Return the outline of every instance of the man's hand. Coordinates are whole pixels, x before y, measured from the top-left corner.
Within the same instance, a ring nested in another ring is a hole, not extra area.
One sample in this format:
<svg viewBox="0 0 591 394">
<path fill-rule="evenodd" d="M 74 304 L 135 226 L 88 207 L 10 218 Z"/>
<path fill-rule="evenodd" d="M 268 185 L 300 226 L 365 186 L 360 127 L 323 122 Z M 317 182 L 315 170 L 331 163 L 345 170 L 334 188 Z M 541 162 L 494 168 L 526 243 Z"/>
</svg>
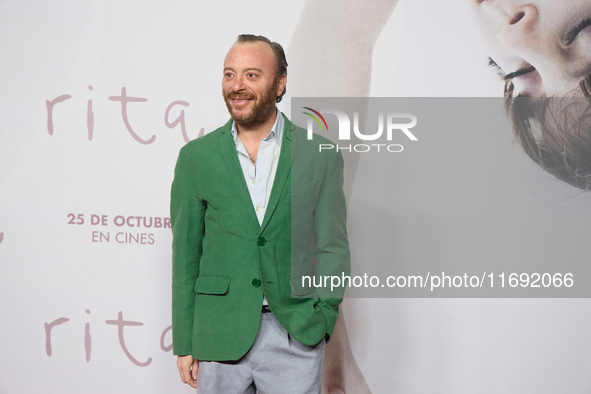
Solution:
<svg viewBox="0 0 591 394">
<path fill-rule="evenodd" d="M 191 355 L 186 355 L 184 356 L 178 356 L 177 364 L 180 374 L 182 382 L 187 384 L 196 389 L 196 382 L 198 370 L 198 360 L 194 359 Z"/>
</svg>

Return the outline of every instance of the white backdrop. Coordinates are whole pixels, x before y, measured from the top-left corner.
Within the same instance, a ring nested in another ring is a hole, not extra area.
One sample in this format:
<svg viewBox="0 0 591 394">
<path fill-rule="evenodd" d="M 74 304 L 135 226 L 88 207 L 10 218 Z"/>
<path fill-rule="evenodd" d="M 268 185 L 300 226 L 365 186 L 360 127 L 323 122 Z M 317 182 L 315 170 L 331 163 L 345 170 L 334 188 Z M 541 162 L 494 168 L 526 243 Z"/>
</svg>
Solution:
<svg viewBox="0 0 591 394">
<path fill-rule="evenodd" d="M 192 392 L 181 384 L 170 347 L 170 228 L 166 228 L 170 185 L 178 149 L 184 145 L 183 125 L 189 140 L 219 127 L 228 117 L 220 92 L 222 59 L 238 34 L 248 32 L 264 35 L 289 47 L 304 2 L 234 1 L 28 1 L 4 0 L 0 2 L 0 268 L 0 393 L 19 393 Z M 588 392 L 590 386 L 591 344 L 587 338 L 591 323 L 589 300 L 348 300 L 347 321 L 354 352 L 371 389 L 376 393 L 401 392 Z M 374 51 L 371 96 L 497 96 L 502 89 L 486 66 L 486 55 L 474 37 L 463 1 L 402 0 L 381 34 Z M 585 200 L 575 209 L 588 210 Z M 281 109 L 289 112 L 289 99 Z"/>
</svg>

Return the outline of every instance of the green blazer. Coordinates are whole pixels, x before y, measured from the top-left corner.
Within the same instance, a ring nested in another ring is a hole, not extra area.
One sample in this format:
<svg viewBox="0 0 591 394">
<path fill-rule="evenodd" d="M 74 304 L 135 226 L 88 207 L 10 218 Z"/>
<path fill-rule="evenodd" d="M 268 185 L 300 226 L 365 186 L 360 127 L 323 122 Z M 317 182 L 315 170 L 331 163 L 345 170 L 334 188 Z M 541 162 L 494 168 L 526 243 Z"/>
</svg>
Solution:
<svg viewBox="0 0 591 394">
<path fill-rule="evenodd" d="M 171 220 L 173 236 L 172 303 L 173 338 L 173 353 L 177 355 L 192 354 L 195 359 L 217 361 L 238 359 L 248 352 L 257 334 L 264 294 L 274 315 L 291 336 L 305 344 L 312 345 L 331 335 L 338 318 L 338 307 L 342 299 L 342 288 L 331 293 L 330 289 L 310 287 L 302 284 L 302 276 L 348 275 L 350 271 L 350 256 L 347 237 L 345 199 L 343 192 L 343 156 L 333 149 L 319 152 L 319 145 L 330 141 L 317 135 L 309 141 L 304 129 L 295 126 L 285 117 L 279 162 L 263 224 L 259 225 L 238 158 L 231 130 L 231 120 L 222 127 L 187 144 L 180 150 L 171 191 Z"/>
</svg>

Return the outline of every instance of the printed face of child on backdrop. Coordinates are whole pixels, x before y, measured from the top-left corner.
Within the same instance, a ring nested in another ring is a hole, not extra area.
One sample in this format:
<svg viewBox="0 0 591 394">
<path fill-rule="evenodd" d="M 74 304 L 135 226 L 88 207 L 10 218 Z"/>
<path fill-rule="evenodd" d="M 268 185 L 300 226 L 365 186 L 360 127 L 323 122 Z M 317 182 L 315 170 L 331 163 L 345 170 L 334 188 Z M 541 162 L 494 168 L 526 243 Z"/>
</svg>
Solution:
<svg viewBox="0 0 591 394">
<path fill-rule="evenodd" d="M 550 96 L 582 96 L 583 92 L 579 87 L 580 82 L 591 74 L 591 0 L 470 0 L 478 24 L 491 58 L 507 79 L 511 79 L 515 87 L 514 94 L 539 97 Z"/>
<path fill-rule="evenodd" d="M 505 82 L 506 111 L 512 121 L 515 139 L 533 161 L 557 178 L 573 186 L 587 191 L 591 190 L 591 107 L 587 99 L 591 94 L 591 0 L 560 1 L 556 0 L 470 0 L 490 57 L 490 64 L 498 68 Z"/>
</svg>

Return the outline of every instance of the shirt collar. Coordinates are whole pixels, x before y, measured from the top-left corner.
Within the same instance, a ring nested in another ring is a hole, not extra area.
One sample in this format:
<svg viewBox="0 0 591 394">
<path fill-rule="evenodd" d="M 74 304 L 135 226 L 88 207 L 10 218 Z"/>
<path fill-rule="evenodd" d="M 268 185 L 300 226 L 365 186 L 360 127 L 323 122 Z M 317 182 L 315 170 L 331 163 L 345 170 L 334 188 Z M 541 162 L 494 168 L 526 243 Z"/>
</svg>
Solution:
<svg viewBox="0 0 591 394">
<path fill-rule="evenodd" d="M 276 119 L 274 124 L 270 132 L 263 140 L 267 141 L 275 137 L 277 145 L 281 146 L 284 125 L 284 121 L 282 113 L 276 108 Z M 232 126 L 231 131 L 235 144 L 237 139 L 237 131 L 236 126 L 234 121 L 232 121 Z"/>
</svg>

